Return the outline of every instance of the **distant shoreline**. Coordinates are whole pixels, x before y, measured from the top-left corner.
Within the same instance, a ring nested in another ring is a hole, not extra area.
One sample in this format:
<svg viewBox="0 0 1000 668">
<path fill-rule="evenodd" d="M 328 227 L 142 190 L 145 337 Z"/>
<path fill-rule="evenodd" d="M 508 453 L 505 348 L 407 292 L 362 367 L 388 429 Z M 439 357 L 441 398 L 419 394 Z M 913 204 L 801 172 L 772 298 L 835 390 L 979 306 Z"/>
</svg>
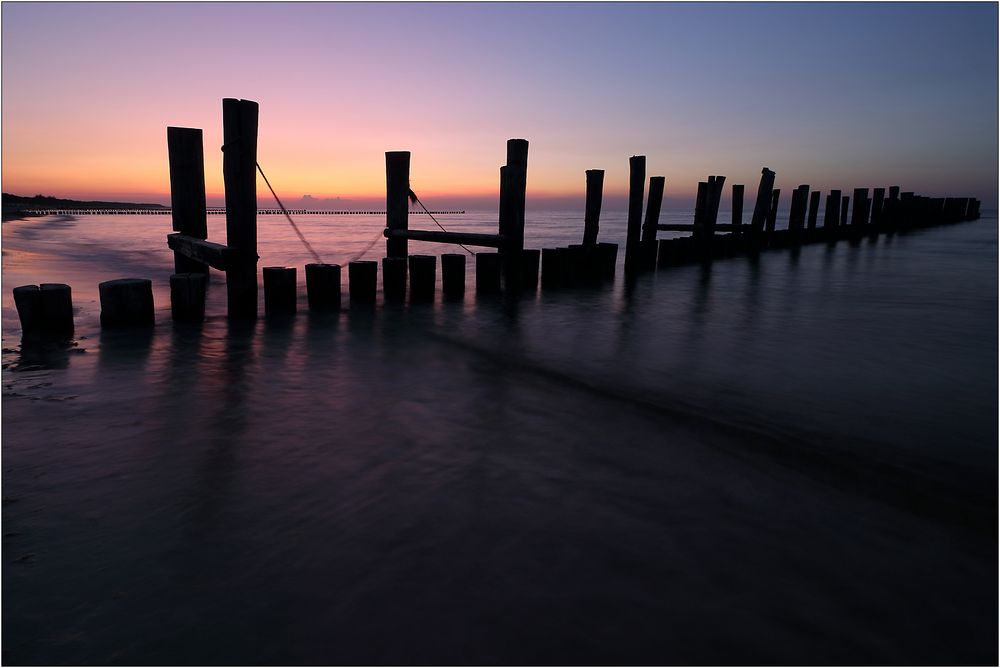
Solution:
<svg viewBox="0 0 1000 668">
<path fill-rule="evenodd" d="M 8 193 L 2 193 L 2 221 L 25 219 L 37 215 L 28 212 L 36 210 L 70 209 L 81 210 L 93 209 L 144 210 L 167 210 L 170 208 L 160 204 L 101 201 L 86 201 L 58 198 L 53 196 L 39 195 L 31 197 L 20 196 Z"/>
</svg>

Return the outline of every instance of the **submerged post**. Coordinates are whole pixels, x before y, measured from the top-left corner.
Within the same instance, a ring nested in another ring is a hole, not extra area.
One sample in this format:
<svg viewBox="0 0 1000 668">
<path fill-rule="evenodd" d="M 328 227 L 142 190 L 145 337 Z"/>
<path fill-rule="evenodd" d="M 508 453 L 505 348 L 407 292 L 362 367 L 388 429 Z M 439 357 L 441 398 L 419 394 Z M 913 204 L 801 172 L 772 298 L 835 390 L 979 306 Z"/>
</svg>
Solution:
<svg viewBox="0 0 1000 668">
<path fill-rule="evenodd" d="M 199 239 L 207 239 L 207 223 L 202 130 L 193 128 L 168 127 L 167 132 L 172 228 L 176 232 Z M 208 273 L 208 265 L 174 251 L 175 273 Z"/>
<path fill-rule="evenodd" d="M 628 208 L 625 264 L 624 269 L 627 276 L 635 273 L 639 267 L 639 253 L 643 200 L 643 193 L 645 182 L 645 156 L 633 156 L 629 159 L 630 173 L 629 204 Z"/>
<path fill-rule="evenodd" d="M 408 230 L 408 204 L 410 159 L 411 155 L 409 151 L 391 151 L 385 153 L 386 161 L 386 227 L 390 230 Z M 400 238 L 388 237 L 386 241 L 386 256 L 390 258 L 399 258 L 406 259 L 408 252 L 408 242 L 406 238 Z"/>
<path fill-rule="evenodd" d="M 601 209 L 604 174 L 604 170 L 593 169 L 586 171 L 586 192 L 585 221 L 583 243 L 587 245 L 596 244 L 599 230 L 599 221 Z"/>
<path fill-rule="evenodd" d="M 256 318 L 258 305 L 258 291 L 256 271 L 257 258 L 256 199 L 256 181 L 258 118 L 258 104 L 252 101 L 227 98 L 223 100 L 223 165 L 226 211 L 227 245 L 232 252 L 232 260 L 227 272 L 228 316 Z"/>
</svg>

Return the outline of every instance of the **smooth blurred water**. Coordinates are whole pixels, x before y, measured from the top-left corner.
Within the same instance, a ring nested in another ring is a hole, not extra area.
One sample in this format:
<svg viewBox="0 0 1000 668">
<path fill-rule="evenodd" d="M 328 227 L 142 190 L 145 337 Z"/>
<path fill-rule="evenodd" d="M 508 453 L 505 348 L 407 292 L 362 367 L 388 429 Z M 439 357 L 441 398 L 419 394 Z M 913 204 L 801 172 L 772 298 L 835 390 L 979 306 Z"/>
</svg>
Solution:
<svg viewBox="0 0 1000 668">
<path fill-rule="evenodd" d="M 3 224 L 3 647 L 5 663 L 995 663 L 997 659 L 997 218 L 849 244 L 844 242 L 668 270 L 598 288 L 539 293 L 513 302 L 475 298 L 471 257 L 467 297 L 462 301 L 351 310 L 344 277 L 344 313 L 323 317 L 306 313 L 302 265 L 312 260 L 281 217 L 260 218 L 260 265 L 299 266 L 300 312 L 292 322 L 227 323 L 223 274 L 213 274 L 204 326 L 175 326 L 169 318 L 168 216 L 21 220 Z M 36 282 L 67 282 L 75 291 L 77 345 L 64 351 L 22 349 L 10 288 Z M 100 331 L 97 283 L 125 276 L 153 278 L 158 325 L 145 336 Z M 385 221 L 378 216 L 298 216 L 295 220 L 326 262 L 348 262 L 377 238 Z M 575 244 L 583 233 L 579 213 L 529 213 L 526 247 Z M 448 230 L 494 231 L 495 213 L 439 217 Z M 604 212 L 600 239 L 624 244 L 624 214 Z M 210 217 L 210 239 L 224 241 L 224 218 Z M 411 242 L 411 252 L 454 252 L 456 248 Z M 688 222 L 690 212 L 664 212 L 666 221 Z M 434 228 L 426 216 L 413 216 L 410 227 Z M 379 240 L 365 257 L 383 255 Z"/>
</svg>

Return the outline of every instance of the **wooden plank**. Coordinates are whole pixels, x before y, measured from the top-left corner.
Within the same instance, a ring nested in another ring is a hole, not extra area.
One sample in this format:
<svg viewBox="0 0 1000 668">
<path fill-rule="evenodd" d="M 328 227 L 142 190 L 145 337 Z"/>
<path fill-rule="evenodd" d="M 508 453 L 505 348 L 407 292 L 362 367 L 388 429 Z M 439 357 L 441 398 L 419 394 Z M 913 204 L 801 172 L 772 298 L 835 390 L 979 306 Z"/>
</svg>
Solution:
<svg viewBox="0 0 1000 668">
<path fill-rule="evenodd" d="M 168 247 L 177 253 L 222 271 L 226 271 L 231 267 L 237 252 L 227 246 L 179 233 L 167 234 Z"/>
<path fill-rule="evenodd" d="M 416 230 L 392 230 L 386 229 L 383 233 L 386 238 L 400 238 L 412 240 L 451 244 L 463 244 L 494 248 L 500 248 L 505 242 L 505 237 L 501 235 L 496 235 L 472 233 Z"/>
</svg>

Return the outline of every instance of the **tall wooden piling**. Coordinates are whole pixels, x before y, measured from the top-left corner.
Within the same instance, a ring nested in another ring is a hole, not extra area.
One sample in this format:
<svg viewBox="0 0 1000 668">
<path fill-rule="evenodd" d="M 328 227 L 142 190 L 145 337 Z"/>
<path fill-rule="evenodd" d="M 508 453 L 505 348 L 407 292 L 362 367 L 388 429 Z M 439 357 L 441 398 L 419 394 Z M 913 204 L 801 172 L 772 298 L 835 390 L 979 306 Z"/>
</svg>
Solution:
<svg viewBox="0 0 1000 668">
<path fill-rule="evenodd" d="M 851 226 L 857 228 L 863 227 L 867 225 L 867 217 L 865 213 L 868 196 L 868 188 L 855 188 L 853 196 L 854 200 L 853 208 L 851 218 Z"/>
<path fill-rule="evenodd" d="M 771 208 L 772 194 L 775 177 L 775 173 L 764 166 L 758 189 L 758 191 L 750 225 L 752 234 L 756 240 L 755 243 L 759 243 L 759 237 L 764 232 L 767 219 Z"/>
<path fill-rule="evenodd" d="M 846 195 L 841 197 L 840 220 L 839 227 L 843 228 L 847 226 L 848 221 L 849 207 L 851 197 Z"/>
<path fill-rule="evenodd" d="M 726 177 L 724 176 L 714 176 L 709 178 L 709 182 L 707 206 L 705 225 L 705 231 L 710 243 L 714 236 L 723 189 Z"/>
<path fill-rule="evenodd" d="M 628 209 L 625 260 L 624 270 L 627 276 L 634 275 L 639 269 L 639 252 L 641 237 L 641 230 L 643 199 L 645 180 L 645 156 L 633 156 L 629 159 L 630 173 L 629 204 Z"/>
<path fill-rule="evenodd" d="M 200 239 L 207 239 L 207 226 L 203 142 L 202 130 L 193 128 L 167 127 L 167 135 L 171 206 L 172 229 L 182 234 Z M 175 273 L 194 272 L 208 274 L 208 265 L 174 251 Z"/>
<path fill-rule="evenodd" d="M 883 216 L 886 188 L 875 188 L 873 192 L 873 197 L 871 213 L 871 224 L 877 229 L 881 227 Z"/>
<path fill-rule="evenodd" d="M 600 215 L 601 211 L 604 176 L 604 170 L 596 169 L 586 170 L 586 196 L 584 232 L 583 243 L 589 245 L 597 243 Z"/>
<path fill-rule="evenodd" d="M 808 201 L 809 185 L 799 185 L 792 193 L 789 215 L 788 229 L 795 235 L 799 235 L 804 227 Z"/>
<path fill-rule="evenodd" d="M 641 267 L 645 271 L 655 268 L 656 254 L 656 237 L 665 183 L 665 176 L 655 176 L 649 178 L 649 189 L 644 222 L 642 227 L 640 244 L 641 248 Z M 588 274 L 585 269 L 582 274 Z M 582 264 L 587 264 L 585 259 Z"/>
<path fill-rule="evenodd" d="M 504 237 L 504 243 L 499 249 L 507 289 L 515 292 L 520 289 L 521 278 L 520 265 L 524 241 L 528 141 L 524 139 L 509 139 L 507 143 L 507 163 L 501 177 L 502 181 L 502 192 L 500 232 Z"/>
<path fill-rule="evenodd" d="M 411 155 L 409 151 L 389 151 L 385 153 L 386 165 L 386 227 L 390 230 L 408 230 L 409 193 L 410 189 L 409 181 L 410 161 Z M 386 256 L 390 258 L 400 258 L 404 260 L 404 291 L 405 289 L 405 263 L 408 253 L 408 240 L 404 238 L 387 237 L 386 242 Z"/>
<path fill-rule="evenodd" d="M 765 231 L 769 242 L 775 230 L 777 212 L 780 196 L 780 189 L 773 189 L 771 193 L 771 200 L 768 211 Z"/>
<path fill-rule="evenodd" d="M 821 197 L 820 191 L 815 191 L 810 194 L 807 227 L 810 230 L 815 230 L 817 226 L 818 211 Z"/>
<path fill-rule="evenodd" d="M 743 211 L 744 185 L 735 183 L 732 187 L 732 223 L 735 232 L 742 225 Z"/>
<path fill-rule="evenodd" d="M 223 132 L 224 138 L 223 169 L 225 189 L 227 244 L 230 251 L 231 261 L 227 273 L 228 312 L 230 317 L 243 318 L 256 318 L 258 305 L 258 290 L 256 270 L 257 258 L 257 238 L 256 221 L 257 209 L 256 192 L 258 104 L 252 101 L 227 98 L 223 100 Z"/>
<path fill-rule="evenodd" d="M 841 190 L 832 190 L 827 197 L 823 228 L 833 229 L 839 227 L 839 223 L 841 198 Z"/>
</svg>

